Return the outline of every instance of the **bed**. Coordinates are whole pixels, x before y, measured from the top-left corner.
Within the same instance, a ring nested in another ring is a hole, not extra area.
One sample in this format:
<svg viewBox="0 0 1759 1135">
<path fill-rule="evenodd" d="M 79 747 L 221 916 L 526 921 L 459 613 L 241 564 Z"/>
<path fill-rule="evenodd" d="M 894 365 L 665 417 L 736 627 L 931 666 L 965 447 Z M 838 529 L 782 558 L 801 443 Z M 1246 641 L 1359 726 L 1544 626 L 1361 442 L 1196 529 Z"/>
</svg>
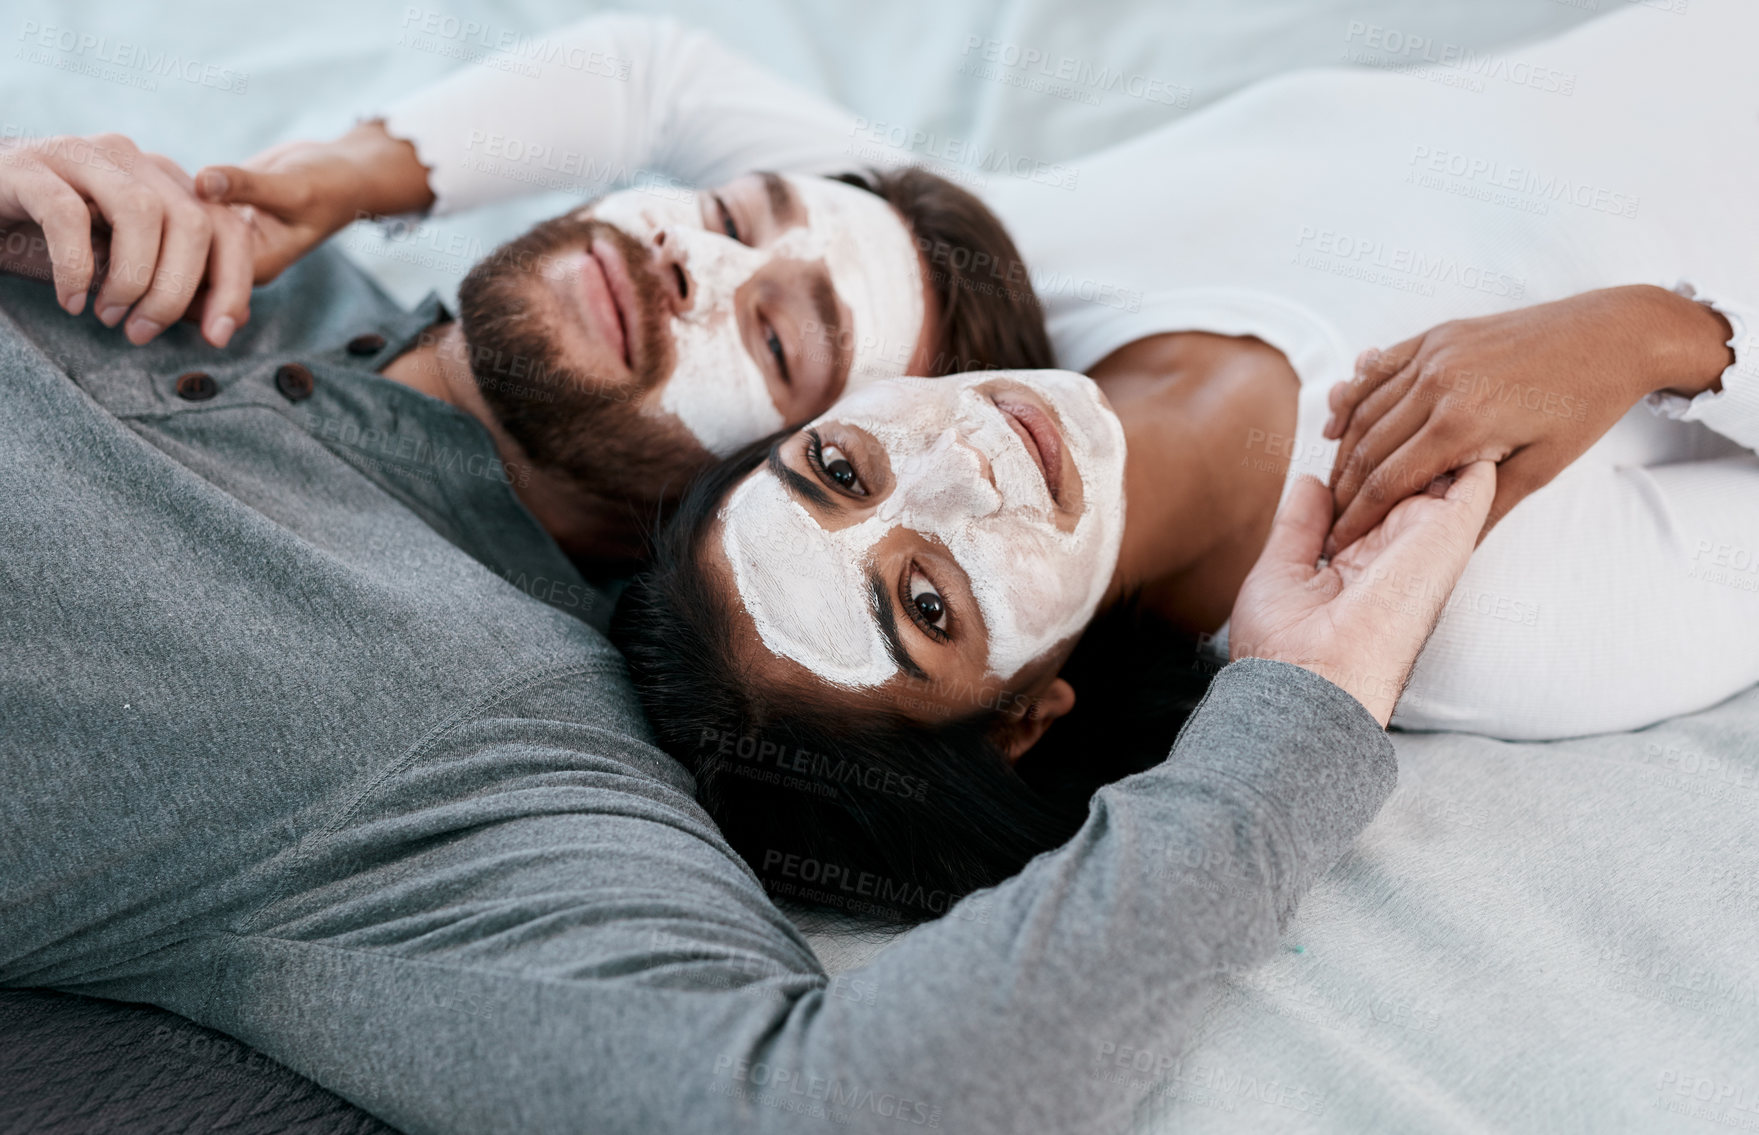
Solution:
<svg viewBox="0 0 1759 1135">
<path fill-rule="evenodd" d="M 1135 1055 L 1119 1052 L 1092 1068 L 1149 1090 L 1132 1127 L 1145 1135 L 1278 1132 L 1610 1133 L 1759 1130 L 1759 962 L 1750 940 L 1759 923 L 1759 689 L 1710 709 L 1631 733 L 1548 743 L 1506 743 L 1461 735 L 1397 734 L 1400 786 L 1351 852 L 1304 900 L 1276 957 L 1245 976 L 1225 981 L 1204 1012 L 1198 1040 L 1171 1068 L 1138 1069 Z M 817 929 L 813 938 L 829 968 L 858 964 L 889 944 L 884 934 L 846 926 Z"/>
<path fill-rule="evenodd" d="M 1455 735 L 1400 735 L 1400 788 L 1348 857 L 1307 899 L 1273 961 L 1223 985 L 1204 1014 L 1198 1042 L 1170 1069 L 1138 1071 L 1128 1061 L 1070 1071 L 1137 1081 L 1119 1090 L 1146 1093 L 1132 1126 L 1141 1132 L 1621 1132 L 1759 1129 L 1759 756 L 1759 690 L 1701 713 L 1634 733 L 1543 744 L 1509 744 Z M 759 60 L 872 116 L 1056 163 L 1198 109 L 1258 78 L 1309 64 L 1373 65 L 1368 26 L 1478 51 L 1510 49 L 1632 0 L 1120 0 L 828 5 L 807 0 L 646 4 L 703 25 Z M 389 0 L 303 0 L 296 19 L 279 9 L 185 3 L 171 20 L 163 7 L 99 0 L 76 5 L 20 0 L 0 89 L 4 136 L 119 130 L 189 166 L 241 157 L 277 140 L 340 131 L 358 107 L 387 99 L 484 52 L 479 38 L 411 34 L 430 12 L 497 32 L 532 33 L 577 17 L 583 8 L 556 0 L 459 0 L 440 9 Z M 0 993 L 0 1130 L 373 1132 L 376 1121 L 251 1051 L 156 1009 L 33 992 Z M 358 226 L 339 239 L 399 299 L 452 290 L 468 264 Z M 20 45 L 36 27 L 59 27 L 178 54 L 197 63 L 193 80 L 111 72 L 69 53 L 27 54 Z M 541 198 L 434 225 L 421 241 L 434 247 L 487 247 L 560 206 Z M 1030 52 L 1123 71 L 1131 81 L 1111 93 L 1047 84 L 1009 61 Z M 888 946 L 885 933 L 816 919 L 808 929 L 828 969 L 846 969 Z M 195 1041 L 228 1059 L 189 1059 Z M 1684 10 L 1689 0 L 1640 0 Z"/>
</svg>

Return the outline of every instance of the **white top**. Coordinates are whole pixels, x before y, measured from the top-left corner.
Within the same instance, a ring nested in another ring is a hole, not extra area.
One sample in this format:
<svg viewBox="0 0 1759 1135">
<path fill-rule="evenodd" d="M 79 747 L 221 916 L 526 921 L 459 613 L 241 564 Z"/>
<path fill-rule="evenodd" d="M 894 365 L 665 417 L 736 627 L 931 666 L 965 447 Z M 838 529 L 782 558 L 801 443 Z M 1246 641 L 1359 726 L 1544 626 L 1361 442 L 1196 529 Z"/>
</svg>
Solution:
<svg viewBox="0 0 1759 1135">
<path fill-rule="evenodd" d="M 988 195 L 1036 272 L 1062 363 L 1083 370 L 1130 341 L 1171 329 L 1258 335 L 1285 352 L 1304 383 L 1295 471 L 1328 475 L 1336 444 L 1320 440 L 1325 391 L 1347 377 L 1360 349 L 1393 344 L 1447 320 L 1489 314 L 1618 284 L 1692 285 L 1730 319 L 1737 343 L 1743 341 L 1759 268 L 1759 71 L 1751 66 L 1750 46 L 1759 40 L 1759 4 L 1699 0 L 1688 15 L 1636 6 L 1522 51 L 1532 68 L 1474 73 L 1474 61 L 1429 51 L 1439 62 L 1408 71 L 1312 70 L 1265 82 L 1186 119 L 1078 162 L 1076 188 L 1061 191 L 1021 182 L 995 185 Z M 1751 448 L 1759 445 L 1759 378 L 1750 366 L 1730 368 L 1723 393 L 1651 400 L 1670 416 L 1694 418 Z"/>
<path fill-rule="evenodd" d="M 384 110 L 388 132 L 415 144 L 437 200 L 432 213 L 443 215 L 540 190 L 577 189 L 594 195 L 629 186 L 713 186 L 758 169 L 797 173 L 837 173 L 878 162 L 855 153 L 859 119 L 825 99 L 793 86 L 674 19 L 602 14 L 544 36 L 520 59 L 538 74 L 469 65 Z"/>
<path fill-rule="evenodd" d="M 1518 63 L 1423 50 L 1431 61 L 1399 71 L 1316 70 L 1267 81 L 1172 125 L 1069 165 L 1072 177 L 995 179 L 982 193 L 1012 231 L 1047 307 L 1051 337 L 1063 366 L 1084 370 L 1121 345 L 1154 333 L 1183 330 L 1257 335 L 1285 352 L 1304 384 L 1293 473 L 1328 473 L 1335 444 L 1319 439 L 1325 389 L 1346 377 L 1359 349 L 1388 345 L 1449 319 L 1492 313 L 1622 283 L 1694 287 L 1728 317 L 1743 348 L 1759 251 L 1759 72 L 1743 54 L 1759 39 L 1759 7 L 1736 0 L 1696 0 L 1687 15 L 1638 5 L 1524 50 Z M 537 76 L 470 67 L 390 108 L 387 129 L 417 145 L 442 214 L 541 188 L 575 187 L 594 194 L 630 184 L 715 184 L 756 168 L 819 173 L 908 159 L 846 111 L 782 81 L 676 21 L 597 16 L 547 37 Z M 1759 447 L 1759 377 L 1744 357 L 1724 375 L 1722 393 L 1651 399 L 1666 415 L 1697 420 L 1748 447 Z"/>
</svg>

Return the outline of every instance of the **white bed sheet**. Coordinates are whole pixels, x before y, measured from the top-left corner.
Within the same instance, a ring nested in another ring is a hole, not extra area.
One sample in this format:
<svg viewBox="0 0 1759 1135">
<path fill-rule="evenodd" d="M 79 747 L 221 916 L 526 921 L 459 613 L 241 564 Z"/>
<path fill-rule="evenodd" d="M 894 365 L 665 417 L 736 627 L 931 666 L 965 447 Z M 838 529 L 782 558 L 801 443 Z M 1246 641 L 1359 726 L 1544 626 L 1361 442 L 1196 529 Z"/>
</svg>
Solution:
<svg viewBox="0 0 1759 1135">
<path fill-rule="evenodd" d="M 1143 1095 L 1132 1130 L 1153 1135 L 1433 1133 L 1685 1133 L 1759 1129 L 1759 818 L 1759 689 L 1703 712 L 1637 732 L 1550 743 L 1507 743 L 1462 735 L 1399 734 L 1400 786 L 1355 847 L 1302 904 L 1278 955 L 1253 972 L 1224 982 L 1205 1010 L 1197 1041 L 1182 1053 L 1093 1052 L 1074 1074 L 1119 1076 L 1118 1091 Z M 809 926 L 821 956 L 833 970 L 858 964 L 890 944 L 877 930 Z"/>
</svg>

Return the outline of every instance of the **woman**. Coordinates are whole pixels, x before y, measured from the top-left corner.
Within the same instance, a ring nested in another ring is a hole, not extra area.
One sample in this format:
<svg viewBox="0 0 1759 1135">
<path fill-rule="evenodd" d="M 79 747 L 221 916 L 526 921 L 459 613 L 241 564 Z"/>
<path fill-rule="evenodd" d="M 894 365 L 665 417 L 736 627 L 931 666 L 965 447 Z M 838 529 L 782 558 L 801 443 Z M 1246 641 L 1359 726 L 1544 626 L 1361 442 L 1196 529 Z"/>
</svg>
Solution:
<svg viewBox="0 0 1759 1135">
<path fill-rule="evenodd" d="M 1176 586 L 1181 546 L 1215 539 L 1177 493 L 1149 491 L 1186 422 L 1163 411 L 1165 391 L 1119 390 L 1115 412 L 1098 385 L 1068 372 L 1038 371 L 883 381 L 846 398 L 818 421 L 729 458 L 693 488 L 661 540 L 657 565 L 626 592 L 614 630 L 664 746 L 696 773 L 700 795 L 734 844 L 759 870 L 797 855 L 879 880 L 913 880 L 907 893 L 952 897 L 1007 876 L 1078 828 L 1095 787 L 1162 758 L 1203 679 L 1197 660 L 1170 627 L 1193 589 Z M 1759 547 L 1759 508 L 1731 514 L 1719 491 L 1759 502 L 1759 464 L 1739 460 L 1684 463 L 1646 471 L 1669 497 L 1665 517 L 1686 529 L 1709 520 L 1731 541 Z M 1547 564 L 1528 555 L 1553 523 L 1552 498 L 1569 508 L 1593 498 L 1612 471 L 1591 462 L 1538 493 L 1492 534 L 1467 572 L 1545 574 Z M 1736 587 L 1702 595 L 1680 574 L 1674 594 L 1651 597 L 1664 616 L 1709 642 L 1706 620 L 1750 638 L 1759 621 L 1759 598 Z M 1505 698 L 1576 655 L 1571 642 L 1533 639 L 1534 658 L 1491 691 L 1452 689 L 1446 670 L 1429 680 L 1438 699 Z M 1739 688 L 1759 679 L 1759 652 L 1718 649 L 1719 681 Z M 1648 548 L 1630 545 L 1631 572 L 1697 551 L 1658 535 Z M 1654 657 L 1622 666 L 1633 689 L 1666 668 Z M 1477 612 L 1454 609 L 1442 622 L 1471 625 Z M 898 901 L 894 913 L 934 914 Z M 1410 580 L 1414 599 L 1429 585 Z"/>
<path fill-rule="evenodd" d="M 1078 469 L 1069 483 L 1128 502 L 1115 560 L 1024 520 L 986 547 L 965 529 L 1011 485 L 1020 518 L 1032 511 L 1020 457 L 1060 449 L 1021 414 L 969 403 L 995 375 L 960 383 L 958 396 L 914 384 L 918 408 L 879 393 L 730 461 L 704 482 L 666 538 L 657 569 L 630 592 L 618 630 L 664 742 L 697 773 L 704 799 L 756 867 L 782 846 L 889 878 L 930 878 L 953 890 L 1002 876 L 1077 827 L 1093 784 L 1165 753 L 1182 687 L 1155 689 L 1176 705 L 1134 750 L 1108 737 L 1119 711 L 1091 705 L 1142 672 L 1132 659 L 1083 680 L 1058 668 L 1106 654 L 1094 639 L 1055 638 L 1096 611 L 1091 636 L 1126 611 L 1215 642 L 1290 475 L 1331 473 L 1339 502 L 1336 544 L 1349 545 L 1399 498 L 1477 457 L 1500 461 L 1495 525 L 1468 569 L 1407 690 L 1394 723 L 1529 739 L 1628 729 L 1707 706 L 1759 680 L 1759 468 L 1739 450 L 1759 441 L 1751 367 L 1734 365 L 1759 242 L 1749 204 L 1758 88 L 1737 56 L 1752 10 L 1706 3 L 1686 18 L 1633 8 L 1521 54 L 1521 74 L 1568 78 L 1569 92 L 1499 80 L 1470 93 L 1405 74 L 1317 73 L 1280 79 L 1082 164 L 1078 194 L 999 185 L 988 196 L 1033 265 L 1078 265 L 1087 291 L 1039 277 L 1060 362 L 1090 374 L 1116 411 L 1125 443 L 1122 464 Z M 928 787 L 909 799 L 799 772 L 840 768 L 838 754 Z M 1072 432 L 1065 382 L 1016 375 L 1007 389 Z M 897 507 L 887 533 L 873 532 L 894 491 L 920 493 L 930 504 Z M 1432 328 L 1358 362 L 1351 383 L 1350 345 L 1391 341 Z M 1045 466 L 1045 495 L 1076 446 Z M 1172 645 L 1162 652 L 1192 673 L 1193 651 Z M 1643 400 L 1686 423 L 1630 411 Z"/>
<path fill-rule="evenodd" d="M 1160 759 L 1207 678 L 1193 663 L 1189 639 L 1134 606 L 1115 577 L 1123 534 L 1123 431 L 1095 386 L 1078 374 L 1038 371 L 879 382 L 807 430 L 746 448 L 695 483 L 662 535 L 655 569 L 632 584 L 613 629 L 664 746 L 697 774 L 699 794 L 735 846 L 755 865 L 779 850 L 854 866 L 878 880 L 911 880 L 881 912 L 924 917 L 972 889 L 997 881 L 1076 830 L 1096 787 Z M 1084 687 L 1080 726 L 1035 747 L 1051 722 L 1069 711 L 1083 670 L 1106 676 Z M 956 585 L 958 614 L 940 597 Z"/>
</svg>

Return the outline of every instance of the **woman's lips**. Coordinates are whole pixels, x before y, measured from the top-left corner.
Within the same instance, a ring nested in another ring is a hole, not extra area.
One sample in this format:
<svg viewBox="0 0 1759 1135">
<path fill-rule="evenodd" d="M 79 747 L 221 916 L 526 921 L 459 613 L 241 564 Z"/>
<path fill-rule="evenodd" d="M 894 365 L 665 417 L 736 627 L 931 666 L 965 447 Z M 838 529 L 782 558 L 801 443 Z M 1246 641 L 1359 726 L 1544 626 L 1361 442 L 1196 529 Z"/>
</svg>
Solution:
<svg viewBox="0 0 1759 1135">
<path fill-rule="evenodd" d="M 995 404 L 1003 413 L 1010 425 L 1021 438 L 1028 452 L 1037 464 L 1053 502 L 1061 504 L 1061 484 L 1063 440 L 1057 427 L 1047 414 L 1028 402 L 1011 400 L 1004 397 L 995 399 Z"/>
<path fill-rule="evenodd" d="M 628 339 L 625 324 L 606 269 L 595 249 L 590 248 L 582 259 L 580 278 L 584 305 L 597 325 L 600 334 L 624 361 L 629 365 Z"/>
</svg>

